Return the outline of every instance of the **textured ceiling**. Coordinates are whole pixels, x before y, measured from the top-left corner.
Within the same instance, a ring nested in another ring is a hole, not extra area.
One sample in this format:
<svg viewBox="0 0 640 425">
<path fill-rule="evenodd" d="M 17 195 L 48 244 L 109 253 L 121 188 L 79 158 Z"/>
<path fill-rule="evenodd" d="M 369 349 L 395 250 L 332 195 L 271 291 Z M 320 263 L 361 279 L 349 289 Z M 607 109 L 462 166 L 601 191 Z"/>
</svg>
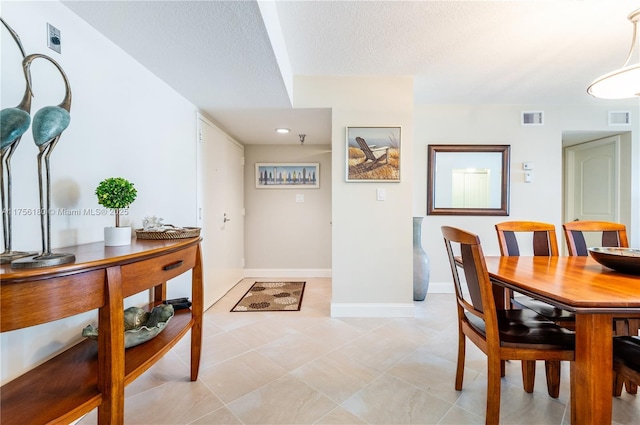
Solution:
<svg viewBox="0 0 640 425">
<path fill-rule="evenodd" d="M 586 94 L 587 85 L 598 76 L 622 65 L 630 47 L 632 26 L 626 18 L 629 13 L 640 6 L 639 0 L 557 0 L 547 1 L 281 1 L 274 2 L 234 1 L 63 1 L 64 4 L 192 102 L 230 134 L 243 143 L 298 143 L 298 133 L 308 134 L 305 143 L 330 143 L 330 111 L 292 109 L 287 89 L 292 75 L 320 76 L 325 75 L 411 75 L 415 82 L 415 104 L 495 104 L 499 103 L 585 105 L 603 103 Z M 272 130 L 278 126 L 290 127 L 292 132 L 285 141 Z M 612 104 L 621 105 L 636 101 L 627 100 Z"/>
</svg>

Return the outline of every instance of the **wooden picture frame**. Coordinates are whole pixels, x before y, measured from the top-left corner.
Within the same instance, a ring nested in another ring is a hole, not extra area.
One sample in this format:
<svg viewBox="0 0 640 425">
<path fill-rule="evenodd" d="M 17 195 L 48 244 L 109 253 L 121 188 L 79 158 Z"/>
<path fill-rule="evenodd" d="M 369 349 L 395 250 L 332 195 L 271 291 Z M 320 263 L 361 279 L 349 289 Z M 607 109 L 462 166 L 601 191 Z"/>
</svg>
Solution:
<svg viewBox="0 0 640 425">
<path fill-rule="evenodd" d="M 491 216 L 509 216 L 509 198 L 510 145 L 428 145 L 427 215 L 468 215 Z"/>
<path fill-rule="evenodd" d="M 401 136 L 401 127 L 346 127 L 346 182 L 400 182 Z"/>
<path fill-rule="evenodd" d="M 255 163 L 255 187 L 259 189 L 308 189 L 319 188 L 320 180 L 319 163 Z"/>
</svg>

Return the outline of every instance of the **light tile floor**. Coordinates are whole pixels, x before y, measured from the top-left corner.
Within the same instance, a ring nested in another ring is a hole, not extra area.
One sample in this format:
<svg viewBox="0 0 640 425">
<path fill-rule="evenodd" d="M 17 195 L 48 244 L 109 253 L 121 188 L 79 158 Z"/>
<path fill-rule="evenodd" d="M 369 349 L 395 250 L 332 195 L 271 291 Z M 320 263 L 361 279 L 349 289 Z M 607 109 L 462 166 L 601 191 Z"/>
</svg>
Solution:
<svg viewBox="0 0 640 425">
<path fill-rule="evenodd" d="M 245 279 L 205 313 L 202 361 L 198 382 L 189 382 L 189 353 L 188 336 L 148 371 L 126 388 L 125 424 L 483 424 L 486 398 L 486 358 L 472 343 L 468 343 L 464 388 L 460 393 L 454 390 L 457 337 L 455 302 L 453 294 L 429 294 L 424 302 L 416 302 L 416 318 L 330 318 L 331 279 L 310 278 L 307 282 L 301 312 L 228 312 L 255 280 Z M 528 394 L 522 390 L 520 362 L 508 362 L 506 376 L 502 381 L 501 424 L 569 424 L 569 364 L 563 364 L 561 394 L 557 400 L 547 396 L 543 363 L 539 362 L 534 393 Z M 622 398 L 613 398 L 613 424 L 640 424 L 640 397 L 623 393 Z M 97 415 L 93 412 L 82 419 L 81 424 L 95 424 Z"/>
</svg>

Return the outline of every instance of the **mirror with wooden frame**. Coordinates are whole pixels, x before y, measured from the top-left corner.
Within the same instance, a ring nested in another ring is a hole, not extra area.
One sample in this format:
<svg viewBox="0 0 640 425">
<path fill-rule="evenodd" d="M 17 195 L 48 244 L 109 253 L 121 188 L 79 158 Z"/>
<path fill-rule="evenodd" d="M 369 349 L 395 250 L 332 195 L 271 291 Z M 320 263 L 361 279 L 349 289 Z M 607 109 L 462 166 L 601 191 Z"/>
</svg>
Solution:
<svg viewBox="0 0 640 425">
<path fill-rule="evenodd" d="M 509 179 L 510 145 L 428 145 L 428 164 L 427 215 L 488 215 L 504 216 L 509 215 Z"/>
</svg>

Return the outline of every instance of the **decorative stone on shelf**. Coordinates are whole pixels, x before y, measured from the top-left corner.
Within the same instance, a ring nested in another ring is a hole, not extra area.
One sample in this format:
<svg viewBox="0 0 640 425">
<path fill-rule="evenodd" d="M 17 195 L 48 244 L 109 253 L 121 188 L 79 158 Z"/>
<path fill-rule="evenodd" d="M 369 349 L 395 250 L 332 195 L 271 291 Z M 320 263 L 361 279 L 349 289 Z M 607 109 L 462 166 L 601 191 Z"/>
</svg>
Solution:
<svg viewBox="0 0 640 425">
<path fill-rule="evenodd" d="M 163 231 L 164 229 L 163 218 L 158 217 L 154 216 L 146 216 L 143 220 L 143 231 Z"/>
<path fill-rule="evenodd" d="M 174 314 L 174 309 L 172 304 L 162 304 L 153 308 L 150 313 L 138 307 L 133 307 L 127 308 L 124 312 L 124 322 L 125 334 L 124 338 L 125 344 L 125 348 L 129 348 L 145 342 L 157 336 L 165 327 Z M 93 339 L 98 339 L 98 329 L 91 325 L 87 325 L 82 332 L 82 336 Z"/>
</svg>

